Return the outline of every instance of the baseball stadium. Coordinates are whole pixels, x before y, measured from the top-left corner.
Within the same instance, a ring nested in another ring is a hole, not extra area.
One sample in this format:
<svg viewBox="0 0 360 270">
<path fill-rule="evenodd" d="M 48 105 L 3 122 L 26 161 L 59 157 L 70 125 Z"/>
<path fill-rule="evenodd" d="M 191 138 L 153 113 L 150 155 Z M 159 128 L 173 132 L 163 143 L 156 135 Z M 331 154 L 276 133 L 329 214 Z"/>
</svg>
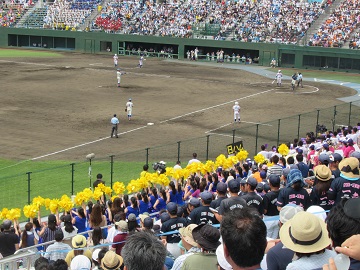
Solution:
<svg viewBox="0 0 360 270">
<path fill-rule="evenodd" d="M 207 207 L 207 192 L 214 203 L 219 198 L 212 174 L 225 184 L 225 197 L 231 198 L 232 180 L 249 188 L 245 193 L 251 193 L 251 182 L 257 172 L 266 176 L 254 186 L 269 186 L 269 190 L 252 190 L 266 209 L 265 192 L 272 192 L 271 167 L 281 164 L 282 168 L 279 175 L 280 191 L 287 188 L 290 181 L 282 178 L 284 171 L 300 171 L 297 156 L 302 155 L 309 172 L 300 178 L 311 199 L 310 205 L 299 204 L 305 210 L 310 207 L 322 205 L 311 196 L 317 185 L 316 170 L 326 154 L 329 160 L 325 167 L 330 170 L 336 154 L 345 162 L 352 173 L 352 181 L 359 182 L 360 134 L 360 2 L 353 0 L 270 0 L 208 1 L 60 0 L 48 1 L 6 0 L 0 3 L 0 69 L 1 73 L 0 126 L 0 219 L 3 223 L 0 236 L 0 269 L 57 269 L 55 258 L 65 260 L 70 269 L 142 269 L 140 265 L 132 268 L 129 257 L 120 253 L 115 238 L 105 241 L 112 227 L 120 227 L 114 217 L 121 211 L 127 224 L 134 209 L 140 232 L 144 223 L 140 215 L 150 214 L 154 223 L 161 219 L 161 211 L 168 211 L 172 222 L 171 204 L 175 203 L 178 210 L 188 207 L 192 198 L 200 202 L 200 207 Z M 84 229 L 65 239 L 72 248 L 91 252 L 90 267 L 79 266 L 70 250 L 46 252 L 46 248 L 57 241 L 54 232 L 63 230 L 65 216 L 69 217 L 75 228 L 80 207 L 85 212 Z M 195 269 L 187 259 L 172 249 L 177 240 L 169 238 L 171 232 L 184 242 L 180 227 L 166 231 L 160 228 L 155 235 L 168 242 L 166 261 L 152 269 Z M 242 265 L 242 260 L 211 249 L 216 264 L 223 269 L 243 269 L 244 265 L 253 269 L 273 269 L 265 259 Z M 92 251 L 103 248 L 117 254 L 122 265 L 114 268 L 103 266 Z M 92 240 L 96 227 L 102 227 L 102 241 L 90 246 L 74 245 L 71 241 L 78 234 Z M 106 223 L 93 224 L 90 205 L 101 205 Z M 278 203 L 278 211 L 271 217 L 257 208 L 266 226 L 269 238 L 269 222 L 281 220 L 282 214 Z M 216 213 L 215 220 L 195 223 L 201 231 L 204 223 L 220 227 L 227 216 Z M 350 193 L 344 193 L 349 202 L 357 197 L 360 185 L 353 184 Z M 189 218 L 201 210 L 177 216 L 186 221 L 181 227 L 190 226 Z M 329 193 L 343 175 L 334 173 Z M 329 197 L 333 208 L 342 203 L 338 197 Z M 360 264 L 354 257 L 347 269 L 357 269 Z M 36 268 L 38 259 L 46 259 L 47 268 Z M 55 215 L 57 228 L 51 231 L 49 223 Z M 146 211 L 139 210 L 143 201 L 150 201 Z M 113 136 L 113 117 L 117 117 L 116 136 Z M 173 201 L 172 194 L 182 193 L 180 201 Z M 13 235 L 14 244 L 5 235 L 9 230 Z M 114 203 L 120 199 L 119 211 L 114 211 Z M 359 210 L 360 202 L 354 202 L 353 212 Z M 360 234 L 358 224 L 351 236 Z M 221 247 L 228 247 L 225 234 Z M 320 269 L 318 265 L 312 265 L 305 269 Z M 272 160 L 274 155 L 280 157 L 278 163 Z M 199 244 L 200 254 L 207 249 Z M 162 199 L 166 203 L 158 209 Z M 128 101 L 132 103 L 129 112 Z"/>
</svg>

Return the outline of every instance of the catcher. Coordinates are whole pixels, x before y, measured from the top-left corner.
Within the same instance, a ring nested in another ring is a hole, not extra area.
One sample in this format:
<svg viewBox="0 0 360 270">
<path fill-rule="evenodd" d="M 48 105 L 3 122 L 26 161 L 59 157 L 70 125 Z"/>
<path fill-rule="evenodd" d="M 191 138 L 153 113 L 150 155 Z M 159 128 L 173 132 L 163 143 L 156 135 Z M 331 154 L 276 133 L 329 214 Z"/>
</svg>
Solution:
<svg viewBox="0 0 360 270">
<path fill-rule="evenodd" d="M 130 97 L 127 103 L 126 102 L 125 112 L 127 112 L 128 119 L 130 122 L 132 115 L 132 111 L 133 105 L 132 100 Z"/>
</svg>

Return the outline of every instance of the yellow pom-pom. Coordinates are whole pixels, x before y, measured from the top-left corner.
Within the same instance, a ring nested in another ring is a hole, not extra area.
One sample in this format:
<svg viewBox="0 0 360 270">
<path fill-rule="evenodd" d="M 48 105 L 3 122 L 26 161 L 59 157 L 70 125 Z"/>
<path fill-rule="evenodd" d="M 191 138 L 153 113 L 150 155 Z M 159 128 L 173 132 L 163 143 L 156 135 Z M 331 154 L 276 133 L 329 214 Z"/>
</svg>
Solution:
<svg viewBox="0 0 360 270">
<path fill-rule="evenodd" d="M 0 214 L 0 219 L 6 219 L 7 214 L 9 211 L 9 209 L 7 208 L 3 208 Z"/>
<path fill-rule="evenodd" d="M 12 209 L 11 209 L 7 212 L 6 217 L 7 219 L 12 220 L 16 220 L 20 218 L 21 216 L 21 210 L 18 208 L 14 208 Z"/>
<path fill-rule="evenodd" d="M 124 183 L 120 182 L 115 182 L 113 186 L 113 189 L 116 194 L 121 195 L 123 194 L 125 190 L 125 186 Z"/>
<path fill-rule="evenodd" d="M 40 196 L 33 198 L 32 204 L 37 207 L 38 211 L 39 210 L 41 206 L 45 205 L 45 199 Z"/>
<path fill-rule="evenodd" d="M 249 154 L 246 150 L 242 149 L 236 154 L 236 156 L 240 162 L 241 161 L 246 160 Z"/>
<path fill-rule="evenodd" d="M 289 149 L 287 145 L 285 144 L 281 144 L 278 149 L 278 152 L 283 156 L 284 156 L 288 155 L 289 151 Z"/>
<path fill-rule="evenodd" d="M 32 204 L 30 205 L 25 205 L 23 209 L 24 216 L 27 218 L 35 218 L 37 214 L 37 206 L 36 206 Z"/>
<path fill-rule="evenodd" d="M 59 199 L 52 199 L 50 202 L 49 209 L 52 214 L 56 213 L 57 209 L 58 211 L 59 205 Z"/>
<path fill-rule="evenodd" d="M 96 188 L 95 189 L 93 193 L 93 197 L 95 200 L 99 200 L 103 194 L 103 193 L 100 189 Z"/>
<path fill-rule="evenodd" d="M 254 160 L 257 164 L 261 164 L 265 162 L 266 161 L 265 157 L 261 154 L 256 154 L 258 155 L 254 156 Z"/>
<path fill-rule="evenodd" d="M 44 204 L 47 210 L 49 209 L 50 205 L 51 199 L 47 198 L 44 200 Z"/>
<path fill-rule="evenodd" d="M 66 211 L 68 212 L 74 207 L 74 203 L 72 202 L 70 197 L 66 195 L 63 195 L 60 200 L 59 203 L 60 208 L 61 208 Z"/>
</svg>

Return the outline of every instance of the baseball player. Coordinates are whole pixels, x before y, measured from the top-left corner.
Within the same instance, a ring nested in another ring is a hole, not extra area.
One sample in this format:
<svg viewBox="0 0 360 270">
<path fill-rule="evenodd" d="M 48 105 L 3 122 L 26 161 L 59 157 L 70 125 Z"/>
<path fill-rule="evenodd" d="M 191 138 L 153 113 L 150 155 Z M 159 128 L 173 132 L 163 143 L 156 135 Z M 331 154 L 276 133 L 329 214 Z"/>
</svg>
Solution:
<svg viewBox="0 0 360 270">
<path fill-rule="evenodd" d="M 283 77 L 281 70 L 278 70 L 278 72 L 275 77 L 275 78 L 277 81 L 277 86 L 281 86 L 282 80 L 282 75 Z"/>
<path fill-rule="evenodd" d="M 117 74 L 116 72 L 117 76 L 117 86 L 120 87 L 121 80 L 121 76 L 124 74 L 127 74 L 120 71 L 122 70 L 119 68 L 117 70 Z"/>
<path fill-rule="evenodd" d="M 234 107 L 233 105 L 234 118 L 234 122 L 237 122 L 237 120 L 240 124 L 240 107 L 238 102 L 236 100 Z"/>
<path fill-rule="evenodd" d="M 126 104 L 125 112 L 126 111 L 127 113 L 128 119 L 130 122 L 132 115 L 132 111 L 133 105 L 132 100 L 130 97 L 128 101 Z"/>
<path fill-rule="evenodd" d="M 142 54 L 139 60 L 139 66 L 138 64 L 139 68 L 142 68 L 143 64 L 143 61 L 147 59 L 144 59 L 144 57 Z"/>
<path fill-rule="evenodd" d="M 116 53 L 113 57 L 114 65 L 116 68 L 118 64 L 118 57 Z"/>
</svg>

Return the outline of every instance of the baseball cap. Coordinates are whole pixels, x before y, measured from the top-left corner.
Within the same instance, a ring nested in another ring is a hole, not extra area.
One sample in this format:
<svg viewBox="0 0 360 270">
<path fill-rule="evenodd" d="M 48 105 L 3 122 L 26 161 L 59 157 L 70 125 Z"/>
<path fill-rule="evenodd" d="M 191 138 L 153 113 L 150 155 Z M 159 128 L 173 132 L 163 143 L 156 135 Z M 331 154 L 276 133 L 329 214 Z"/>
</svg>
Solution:
<svg viewBox="0 0 360 270">
<path fill-rule="evenodd" d="M 353 145 L 353 140 L 352 139 L 348 139 L 347 142 L 347 144 L 352 145 Z"/>
<path fill-rule="evenodd" d="M 263 179 L 267 179 L 266 178 L 267 173 L 265 171 L 261 171 L 260 173 L 260 177 Z"/>
<path fill-rule="evenodd" d="M 173 215 L 177 213 L 177 204 L 173 202 L 169 202 L 166 206 L 167 211 L 171 214 Z"/>
<path fill-rule="evenodd" d="M 115 222 L 115 226 L 116 224 L 120 230 L 124 232 L 128 231 L 128 225 L 126 221 L 122 220 L 118 221 L 120 222 Z"/>
<path fill-rule="evenodd" d="M 360 159 L 360 151 L 356 151 L 352 153 L 351 152 L 350 156 L 353 157 Z"/>
<path fill-rule="evenodd" d="M 70 269 L 75 270 L 90 270 L 91 268 L 91 262 L 89 258 L 84 255 L 77 255 L 71 260 Z"/>
<path fill-rule="evenodd" d="M 153 219 L 150 217 L 146 217 L 143 222 L 145 228 L 152 229 L 153 227 Z"/>
<path fill-rule="evenodd" d="M 289 220 L 293 218 L 293 216 L 299 212 L 303 211 L 305 210 L 301 207 L 297 205 L 293 204 L 288 204 L 281 208 L 279 215 L 280 222 L 283 224 L 287 222 Z"/>
<path fill-rule="evenodd" d="M 243 178 L 240 182 L 241 185 L 245 185 L 247 182 L 246 183 L 246 178 Z"/>
<path fill-rule="evenodd" d="M 303 154 L 303 150 L 301 148 L 297 148 L 296 151 L 298 154 Z"/>
<path fill-rule="evenodd" d="M 99 260 L 98 259 L 98 255 L 101 250 L 100 248 L 96 249 L 95 249 L 92 254 L 92 259 L 95 261 Z"/>
<path fill-rule="evenodd" d="M 230 180 L 228 183 L 228 187 L 231 192 L 238 192 L 240 188 L 240 183 L 238 181 L 234 180 Z"/>
<path fill-rule="evenodd" d="M 269 175 L 268 179 L 270 184 L 273 186 L 278 186 L 280 183 L 280 177 L 278 175 L 272 174 L 270 175 Z"/>
<path fill-rule="evenodd" d="M 218 192 L 225 193 L 226 193 L 227 189 L 227 185 L 225 183 L 221 182 L 218 183 L 216 188 Z"/>
<path fill-rule="evenodd" d="M 161 223 L 163 223 L 170 219 L 170 217 L 168 213 L 166 212 L 165 212 L 161 214 L 160 217 Z"/>
<path fill-rule="evenodd" d="M 247 180 L 247 184 L 248 184 L 253 187 L 256 187 L 258 183 L 257 180 L 253 177 L 249 177 Z"/>
<path fill-rule="evenodd" d="M 189 202 L 189 204 L 195 207 L 196 207 L 200 206 L 200 202 L 199 199 L 193 198 L 191 198 Z"/>
<path fill-rule="evenodd" d="M 130 215 L 129 213 L 128 220 L 129 221 L 136 221 L 136 215 L 132 213 Z"/>
<path fill-rule="evenodd" d="M 253 166 L 251 167 L 253 172 L 259 171 L 258 170 L 258 169 L 257 165 L 253 164 L 255 165 L 251 165 Z"/>
<path fill-rule="evenodd" d="M 322 153 L 321 155 L 320 153 L 318 160 L 322 163 L 326 162 L 330 162 L 330 158 L 328 154 L 324 153 Z"/>
<path fill-rule="evenodd" d="M 200 196 L 202 200 L 207 201 L 212 200 L 213 197 L 211 192 L 207 191 L 205 191 L 201 193 Z"/>
<path fill-rule="evenodd" d="M 342 161 L 343 158 L 342 157 L 339 153 L 332 153 L 330 156 L 330 162 L 338 162 Z"/>
<path fill-rule="evenodd" d="M 149 217 L 149 214 L 147 212 L 143 212 L 145 213 L 139 215 L 140 220 L 143 222 L 145 221 L 143 220 L 147 217 Z"/>
<path fill-rule="evenodd" d="M 284 170 L 283 168 L 282 175 L 285 177 L 287 177 L 290 172 L 290 168 L 285 168 Z"/>
</svg>

